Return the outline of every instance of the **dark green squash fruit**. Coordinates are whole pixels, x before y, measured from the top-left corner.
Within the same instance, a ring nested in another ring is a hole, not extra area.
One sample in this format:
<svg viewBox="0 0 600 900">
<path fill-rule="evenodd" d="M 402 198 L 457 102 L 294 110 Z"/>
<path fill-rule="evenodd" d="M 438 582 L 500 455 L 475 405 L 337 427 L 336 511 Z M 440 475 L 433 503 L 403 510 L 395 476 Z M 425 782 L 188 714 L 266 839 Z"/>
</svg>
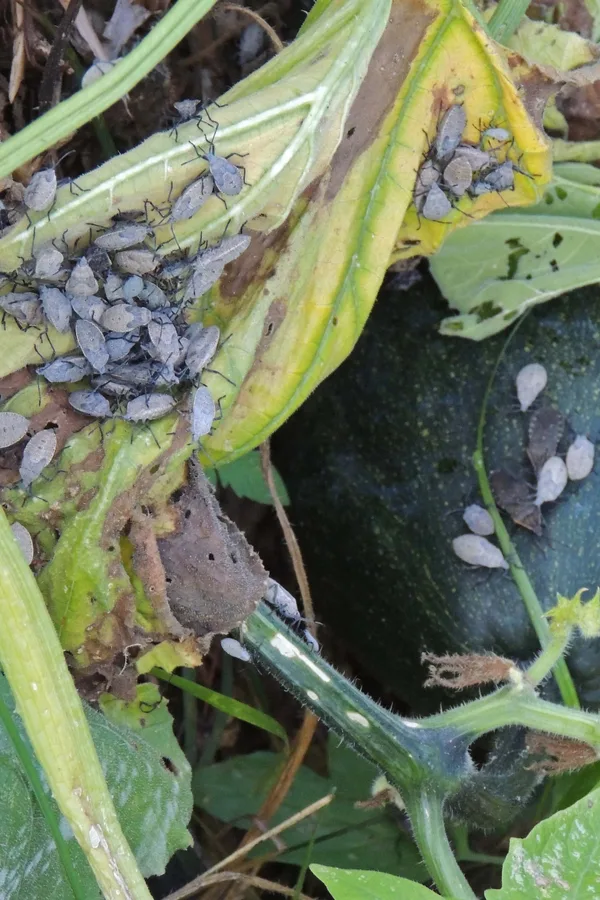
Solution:
<svg viewBox="0 0 600 900">
<path fill-rule="evenodd" d="M 468 531 L 460 515 L 468 502 L 481 502 L 471 459 L 476 441 L 477 422 L 486 384 L 507 334 L 479 343 L 439 336 L 435 328 L 448 310 L 429 280 L 405 294 L 382 295 L 352 356 L 302 407 L 276 437 L 274 458 L 284 477 L 292 499 L 291 515 L 304 552 L 318 618 L 350 648 L 366 669 L 415 708 L 425 711 L 439 703 L 440 695 L 421 688 L 426 674 L 420 662 L 420 652 L 492 651 L 523 661 L 530 660 L 540 647 L 514 582 L 499 570 L 470 569 L 453 554 L 451 539 Z M 503 466 L 535 483 L 525 451 L 530 414 L 518 411 L 514 379 L 521 366 L 540 361 L 548 369 L 548 385 L 537 404 L 555 405 L 567 415 L 567 427 L 559 449 L 563 452 L 576 432 L 596 440 L 600 435 L 600 291 L 592 287 L 536 308 L 517 331 L 502 362 L 492 391 L 485 434 L 487 471 Z M 516 548 L 545 609 L 555 605 L 557 592 L 570 596 L 583 586 L 594 590 L 600 582 L 600 480 L 594 472 L 582 482 L 569 484 L 559 502 L 545 506 L 542 538 L 509 522 Z M 600 706 L 600 643 L 577 641 L 567 658 L 584 706 Z"/>
</svg>

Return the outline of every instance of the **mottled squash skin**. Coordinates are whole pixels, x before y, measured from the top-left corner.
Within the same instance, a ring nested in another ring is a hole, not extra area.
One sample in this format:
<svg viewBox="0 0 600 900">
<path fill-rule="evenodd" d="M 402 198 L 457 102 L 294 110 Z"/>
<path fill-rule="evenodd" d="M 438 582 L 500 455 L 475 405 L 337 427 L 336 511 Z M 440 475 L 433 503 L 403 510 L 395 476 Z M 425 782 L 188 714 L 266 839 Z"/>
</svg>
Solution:
<svg viewBox="0 0 600 900">
<path fill-rule="evenodd" d="M 480 501 L 471 460 L 485 385 L 507 334 L 479 343 L 439 336 L 435 327 L 448 310 L 428 279 L 407 293 L 382 294 L 353 355 L 292 418 L 275 439 L 275 456 L 292 496 L 292 515 L 307 563 L 318 615 L 381 683 L 422 711 L 437 706 L 441 695 L 421 689 L 425 674 L 419 658 L 423 650 L 444 653 L 488 650 L 526 662 L 537 652 L 538 643 L 513 580 L 500 572 L 469 569 L 452 552 L 451 539 L 467 530 L 460 515 L 467 503 Z M 488 470 L 504 465 L 534 481 L 524 450 L 529 414 L 518 411 L 514 379 L 521 366 L 536 360 L 548 369 L 548 385 L 540 400 L 557 406 L 567 415 L 568 425 L 559 450 L 565 451 L 576 432 L 597 440 L 600 435 L 600 292 L 594 287 L 537 307 L 518 330 L 501 365 L 491 399 L 485 441 Z M 544 506 L 544 534 L 541 538 L 510 524 L 517 548 L 545 609 L 555 604 L 557 591 L 569 596 L 584 585 L 593 590 L 600 582 L 600 480 L 594 472 L 585 480 L 569 484 L 558 503 Z M 585 706 L 600 706 L 600 643 L 577 641 L 567 658 Z"/>
</svg>

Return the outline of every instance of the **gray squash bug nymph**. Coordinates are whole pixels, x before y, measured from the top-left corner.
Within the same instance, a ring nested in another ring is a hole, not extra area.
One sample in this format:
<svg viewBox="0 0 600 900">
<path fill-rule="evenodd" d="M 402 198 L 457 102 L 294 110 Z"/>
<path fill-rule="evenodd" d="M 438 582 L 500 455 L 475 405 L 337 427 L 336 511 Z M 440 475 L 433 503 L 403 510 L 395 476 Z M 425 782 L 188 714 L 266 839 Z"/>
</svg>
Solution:
<svg viewBox="0 0 600 900">
<path fill-rule="evenodd" d="M 178 332 L 174 325 L 169 322 L 166 323 L 153 321 L 148 324 L 148 335 L 153 348 L 153 354 L 164 363 L 171 361 L 175 362 L 180 352 L 179 339 Z"/>
<path fill-rule="evenodd" d="M 182 300 L 183 305 L 187 305 L 202 296 L 216 284 L 224 270 L 224 263 L 220 262 L 216 262 L 205 267 L 200 266 L 194 267 L 186 285 Z"/>
<path fill-rule="evenodd" d="M 81 319 L 76 322 L 75 329 L 77 342 L 82 352 L 94 370 L 103 374 L 109 361 L 109 356 L 104 335 L 100 327 L 91 321 Z"/>
<path fill-rule="evenodd" d="M 302 618 L 298 608 L 297 602 L 294 597 L 277 582 L 270 578 L 267 591 L 264 600 L 270 606 L 284 619 L 300 621 Z"/>
<path fill-rule="evenodd" d="M 0 296 L 0 308 L 14 317 L 17 321 L 22 323 L 27 326 L 39 325 L 42 321 L 42 308 L 37 294 L 30 292 L 10 292 Z"/>
<path fill-rule="evenodd" d="M 214 181 L 214 185 L 217 191 L 227 196 L 234 196 L 241 193 L 244 183 L 243 174 L 238 167 L 223 157 L 221 157 L 212 152 L 208 152 L 203 155 L 208 164 L 210 172 Z"/>
<path fill-rule="evenodd" d="M 192 403 L 191 418 L 191 431 L 192 439 L 194 443 L 198 442 L 200 438 L 208 434 L 212 427 L 216 414 L 216 409 L 214 401 L 207 387 L 200 385 L 194 392 Z"/>
<path fill-rule="evenodd" d="M 464 195 L 472 183 L 472 169 L 467 159 L 455 156 L 444 169 L 443 176 L 444 182 L 455 196 L 460 197 Z"/>
<path fill-rule="evenodd" d="M 237 259 L 247 250 L 251 242 L 251 235 L 240 234 L 224 237 L 224 238 L 216 245 L 198 253 L 194 261 L 193 265 L 197 268 L 201 266 L 206 267 L 222 263 L 224 265 Z"/>
<path fill-rule="evenodd" d="M 54 201 L 57 189 L 57 180 L 54 168 L 50 167 L 41 169 L 33 175 L 28 185 L 25 189 L 23 200 L 28 209 L 38 212 L 42 212 L 48 209 Z"/>
<path fill-rule="evenodd" d="M 429 159 L 423 163 L 418 172 L 414 188 L 414 202 L 418 212 L 422 212 L 423 206 L 430 188 L 433 184 L 437 184 L 441 177 L 441 169 L 433 160 Z"/>
<path fill-rule="evenodd" d="M 123 295 L 124 299 L 129 302 L 139 297 L 144 288 L 144 281 L 139 275 L 131 275 L 124 283 L 122 287 Z"/>
<path fill-rule="evenodd" d="M 170 215 L 170 221 L 174 222 L 186 220 L 192 217 L 205 203 L 214 192 L 215 183 L 211 175 L 203 175 L 187 186 L 176 200 L 172 207 Z"/>
<path fill-rule="evenodd" d="M 90 296 L 95 294 L 98 288 L 98 282 L 87 260 L 83 257 L 78 260 L 67 281 L 65 287 L 66 292 L 72 295 Z"/>
<path fill-rule="evenodd" d="M 148 394 L 136 398 L 128 402 L 123 418 L 128 421 L 135 422 L 143 422 L 158 419 L 172 411 L 176 403 L 175 399 L 167 394 Z"/>
<path fill-rule="evenodd" d="M 114 227 L 95 238 L 94 243 L 97 247 L 109 252 L 124 250 L 141 243 L 150 232 L 151 229 L 146 225 L 135 223 L 125 223 Z"/>
<path fill-rule="evenodd" d="M 76 295 L 71 298 L 71 306 L 73 311 L 81 318 L 98 323 L 107 308 L 107 304 L 98 296 L 88 296 Z"/>
<path fill-rule="evenodd" d="M 100 277 L 103 281 L 109 276 L 112 264 L 111 258 L 107 252 L 93 245 L 92 245 L 85 251 L 85 257 L 94 275 Z"/>
<path fill-rule="evenodd" d="M 148 249 L 133 249 L 120 251 L 115 254 L 115 264 L 124 272 L 133 275 L 138 275 L 142 276 L 154 272 L 157 268 L 160 262 L 160 257 Z"/>
<path fill-rule="evenodd" d="M 438 159 L 444 160 L 451 156 L 459 145 L 461 138 L 466 126 L 466 113 L 463 105 L 454 105 L 447 110 L 442 118 L 435 138 L 434 145 L 435 153 Z"/>
<path fill-rule="evenodd" d="M 222 648 L 225 653 L 234 658 L 247 662 L 251 661 L 250 653 L 244 648 L 238 640 L 230 637 L 225 637 L 220 642 Z"/>
<path fill-rule="evenodd" d="M 110 303 L 124 298 L 124 292 L 123 288 L 124 284 L 123 279 L 119 276 L 113 273 L 110 273 L 107 278 L 104 287 L 105 297 Z"/>
<path fill-rule="evenodd" d="M 578 435 L 568 449 L 566 457 L 566 461 L 567 473 L 570 480 L 575 481 L 585 479 L 591 472 L 594 466 L 595 450 L 594 444 L 584 435 Z"/>
<path fill-rule="evenodd" d="M 35 265 L 34 274 L 38 279 L 51 278 L 59 273 L 64 259 L 64 255 L 50 243 L 44 245 L 37 250 L 35 254 Z"/>
<path fill-rule="evenodd" d="M 481 143 L 488 141 L 494 141 L 500 143 L 504 143 L 509 141 L 511 137 L 509 131 L 504 128 L 498 127 L 491 127 L 484 131 L 481 136 Z"/>
<path fill-rule="evenodd" d="M 500 192 L 514 189 L 514 167 L 512 161 L 508 160 L 503 163 L 485 175 L 483 182 L 491 186 L 491 190 Z"/>
<path fill-rule="evenodd" d="M 110 418 L 112 414 L 109 401 L 100 393 L 96 391 L 85 390 L 74 391 L 69 394 L 68 400 L 73 409 L 84 414 L 98 418 Z"/>
<path fill-rule="evenodd" d="M 560 457 L 554 456 L 547 460 L 541 468 L 538 479 L 536 497 L 534 502 L 536 506 L 540 506 L 544 503 L 553 502 L 558 498 L 566 486 L 568 479 L 568 474 L 566 464 Z"/>
<path fill-rule="evenodd" d="M 190 341 L 186 354 L 185 363 L 191 378 L 197 376 L 213 358 L 216 352 L 220 338 L 220 329 L 215 325 L 206 327 L 200 326 L 191 326 L 186 333 Z"/>
<path fill-rule="evenodd" d="M 11 531 L 28 566 L 31 565 L 34 555 L 34 547 L 32 538 L 30 532 L 21 524 L 16 522 L 11 525 Z"/>
<path fill-rule="evenodd" d="M 463 561 L 473 566 L 508 569 L 509 567 L 500 549 L 493 544 L 484 537 L 474 534 L 459 536 L 452 541 L 452 546 L 455 554 Z"/>
<path fill-rule="evenodd" d="M 92 368 L 86 359 L 82 357 L 68 356 L 64 356 L 42 366 L 37 369 L 37 373 L 43 377 L 50 383 L 76 383 L 92 373 Z"/>
<path fill-rule="evenodd" d="M 437 184 L 433 184 L 429 190 L 421 211 L 422 216 L 426 219 L 432 221 L 442 221 L 452 208 L 452 204 L 441 189 Z"/>
<path fill-rule="evenodd" d="M 55 432 L 49 428 L 36 433 L 29 441 L 24 449 L 19 471 L 24 489 L 28 488 L 31 484 L 51 462 L 56 451 L 57 439 Z"/>
<path fill-rule="evenodd" d="M 491 165 L 493 158 L 491 154 L 480 149 L 466 144 L 457 146 L 454 154 L 454 158 L 458 158 L 465 159 L 470 165 L 472 172 L 477 172 Z"/>
<path fill-rule="evenodd" d="M 157 285 L 146 281 L 142 290 L 139 295 L 139 299 L 151 310 L 155 310 L 164 307 L 168 306 L 168 300 L 164 291 Z"/>
<path fill-rule="evenodd" d="M 475 534 L 481 536 L 488 536 L 494 533 L 495 527 L 491 516 L 487 510 L 477 504 L 471 504 L 464 510 L 463 519 L 471 531 Z"/>
<path fill-rule="evenodd" d="M 69 332 L 72 310 L 70 301 L 60 289 L 53 287 L 42 286 L 40 289 L 40 298 L 44 315 L 50 324 L 59 332 L 64 334 Z"/>
<path fill-rule="evenodd" d="M 134 330 L 125 337 L 115 332 L 109 332 L 106 336 L 106 348 L 111 362 L 118 361 L 125 358 L 131 353 L 139 339 L 140 335 L 139 330 Z"/>
<path fill-rule="evenodd" d="M 4 449 L 18 443 L 26 435 L 29 425 L 29 420 L 25 417 L 17 413 L 11 412 L 0 412 L 0 449 Z"/>
<path fill-rule="evenodd" d="M 147 325 L 151 319 L 151 312 L 146 308 L 124 303 L 121 303 L 107 308 L 102 315 L 100 322 L 103 328 L 109 331 L 120 333 L 124 333 L 132 331 L 139 327 Z"/>
</svg>

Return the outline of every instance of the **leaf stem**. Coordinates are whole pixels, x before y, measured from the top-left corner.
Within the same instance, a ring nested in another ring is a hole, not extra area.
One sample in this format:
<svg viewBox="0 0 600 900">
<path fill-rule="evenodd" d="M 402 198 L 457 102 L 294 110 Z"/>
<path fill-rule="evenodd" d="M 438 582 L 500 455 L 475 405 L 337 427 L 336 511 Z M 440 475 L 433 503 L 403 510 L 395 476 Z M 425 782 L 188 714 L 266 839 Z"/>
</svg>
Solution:
<svg viewBox="0 0 600 900">
<path fill-rule="evenodd" d="M 0 719 L 14 748 L 16 754 L 29 781 L 31 788 L 47 826 L 54 840 L 63 870 L 74 896 L 78 900 L 86 900 L 84 889 L 73 866 L 68 846 L 61 832 L 60 827 L 53 808 L 47 796 L 40 778 L 29 748 L 21 736 L 15 722 L 11 711 L 0 695 Z"/>
<path fill-rule="evenodd" d="M 437 789 L 422 789 L 414 794 L 410 791 L 403 793 L 402 797 L 411 823 L 415 840 L 430 874 L 443 897 L 449 897 L 453 900 L 476 900 L 476 896 L 468 883 L 459 866 L 447 836 L 443 818 L 443 801 Z"/>
<path fill-rule="evenodd" d="M 505 44 L 517 29 L 526 12 L 529 5 L 529 0 L 500 0 L 492 16 L 487 25 L 488 35 L 498 42 Z"/>
<path fill-rule="evenodd" d="M 171 8 L 136 47 L 110 71 L 93 84 L 79 91 L 42 116 L 0 145 L 0 178 L 8 175 L 17 168 L 63 139 L 121 99 L 170 52 L 214 5 L 217 0 L 177 0 L 176 4 Z"/>
<path fill-rule="evenodd" d="M 476 437 L 476 448 L 473 455 L 473 463 L 482 497 L 494 523 L 496 537 L 510 568 L 511 574 L 520 593 L 532 624 L 542 648 L 546 647 L 551 640 L 550 627 L 536 593 L 514 546 L 496 505 L 487 474 L 484 456 L 484 433 L 489 400 L 497 372 L 511 341 L 525 318 L 524 316 L 512 331 L 503 345 L 487 384 L 482 402 Z M 580 704 L 572 678 L 564 659 L 558 658 L 554 666 L 554 674 L 563 702 L 568 706 L 579 708 Z"/>
<path fill-rule="evenodd" d="M 541 699 L 523 679 L 522 685 L 507 685 L 489 695 L 427 718 L 421 722 L 426 728 L 452 728 L 473 740 L 486 733 L 510 725 L 516 725 L 582 741 L 600 749 L 600 719 L 598 715 L 567 707 Z"/>
<path fill-rule="evenodd" d="M 0 509 L 0 607 L 2 611 L 2 627 L 0 631 L 0 661 L 32 747 L 43 769 L 57 805 L 68 821 L 107 900 L 151 900 L 147 887 L 121 829 L 89 730 L 81 702 L 67 667 L 61 646 L 39 588 L 14 539 L 4 512 Z"/>
</svg>

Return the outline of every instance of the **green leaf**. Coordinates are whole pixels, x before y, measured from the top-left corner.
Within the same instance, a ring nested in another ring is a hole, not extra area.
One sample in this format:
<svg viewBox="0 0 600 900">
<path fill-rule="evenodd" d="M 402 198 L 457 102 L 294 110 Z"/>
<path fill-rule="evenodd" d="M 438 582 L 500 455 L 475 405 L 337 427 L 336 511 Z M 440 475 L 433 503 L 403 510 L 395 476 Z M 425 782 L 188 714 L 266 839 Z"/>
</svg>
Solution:
<svg viewBox="0 0 600 900">
<path fill-rule="evenodd" d="M 312 864 L 310 869 L 326 886 L 329 892 L 335 900 L 433 900 L 439 898 L 438 894 L 421 885 L 414 882 L 377 871 L 370 871 L 336 868 L 325 865 Z"/>
<path fill-rule="evenodd" d="M 246 498 L 260 503 L 272 505 L 271 496 L 263 476 L 260 461 L 260 455 L 258 451 L 248 453 L 231 463 L 220 466 L 216 469 L 209 469 L 205 471 L 214 486 L 217 476 L 223 487 L 230 487 L 239 497 Z M 289 497 L 282 478 L 278 471 L 274 468 L 273 473 L 278 496 L 284 505 L 289 505 Z"/>
<path fill-rule="evenodd" d="M 569 808 L 559 812 L 535 826 L 525 839 L 511 839 L 509 852 L 503 867 L 502 888 L 485 891 L 486 900 L 531 900 L 538 897 L 544 900 L 585 900 L 598 896 L 600 881 L 600 843 L 598 837 L 600 829 L 600 790 L 596 790 Z"/>
<path fill-rule="evenodd" d="M 281 861 L 302 865 L 306 859 L 306 848 L 314 836 L 311 860 L 346 867 L 377 868 L 416 879 L 425 879 L 427 875 L 420 862 L 419 854 L 407 833 L 399 828 L 391 811 L 356 809 L 355 802 L 369 798 L 371 784 L 377 774 L 376 770 L 347 747 L 338 746 L 338 739 L 331 735 L 328 744 L 330 774 L 328 778 L 321 777 L 305 766 L 301 767 L 284 802 L 273 819 L 273 824 L 277 824 L 333 790 L 337 792 L 335 799 L 313 819 L 305 820 L 286 832 L 286 845 L 291 848 L 278 857 Z M 194 773 L 193 788 L 196 804 L 224 822 L 250 822 L 250 817 L 256 814 L 275 780 L 284 761 L 283 757 L 267 752 L 258 752 L 245 756 L 239 756 L 205 768 L 197 768 Z M 258 854 L 266 852 L 264 847 L 257 850 Z"/>
<path fill-rule="evenodd" d="M 169 683 L 191 694 L 195 697 L 234 718 L 244 721 L 270 733 L 282 739 L 287 746 L 288 741 L 287 734 L 284 728 L 274 719 L 260 710 L 185 678 L 171 674 L 158 668 L 154 668 L 150 671 L 153 676 Z"/>
<path fill-rule="evenodd" d="M 163 873 L 167 862 L 175 851 L 189 846 L 191 840 L 187 828 L 192 809 L 189 766 L 172 732 L 172 720 L 154 685 L 139 685 L 138 702 L 126 705 L 111 698 L 106 704 L 117 721 L 112 722 L 104 715 L 87 706 L 86 716 L 124 832 L 145 877 Z M 72 900 L 72 892 L 63 875 L 54 844 L 4 730 L 0 728 L 0 786 L 3 808 L 0 824 L 0 844 L 4 877 L 1 889 L 2 896 L 14 900 L 29 898 L 50 897 L 54 900 Z M 72 864 L 90 900 L 100 898 L 98 886 L 85 858 L 65 820 L 56 809 L 71 854 Z M 4 678 L 0 678 L 0 692 L 12 709 L 13 701 Z M 140 712 L 139 702 L 149 704 L 150 712 Z M 20 719 L 14 719 L 22 732 Z"/>
<path fill-rule="evenodd" d="M 530 62 L 550 66 L 563 71 L 567 71 L 594 62 L 596 58 L 595 46 L 591 42 L 572 31 L 566 31 L 556 25 L 534 20 L 524 17 L 516 33 L 505 43 Z"/>
<path fill-rule="evenodd" d="M 600 265 L 597 260 L 600 243 L 600 179 L 596 168 L 582 164 L 565 164 L 556 168 L 556 176 L 537 205 L 517 211 L 496 213 L 451 234 L 431 262 L 431 271 L 446 299 L 460 314 L 444 320 L 440 329 L 443 334 L 481 340 L 504 329 L 529 308 L 575 288 L 594 283 L 600 279 Z"/>
</svg>

